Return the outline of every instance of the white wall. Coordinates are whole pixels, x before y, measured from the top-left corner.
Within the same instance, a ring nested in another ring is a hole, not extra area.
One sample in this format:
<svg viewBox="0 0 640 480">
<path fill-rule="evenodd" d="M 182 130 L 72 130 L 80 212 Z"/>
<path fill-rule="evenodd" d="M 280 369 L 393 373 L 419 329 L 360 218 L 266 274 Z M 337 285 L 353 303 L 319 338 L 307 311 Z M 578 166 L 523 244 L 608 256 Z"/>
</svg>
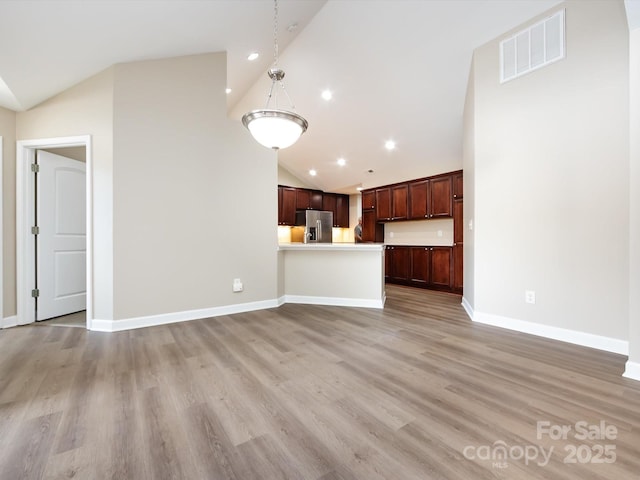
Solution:
<svg viewBox="0 0 640 480">
<path fill-rule="evenodd" d="M 241 123 L 226 118 L 226 54 L 216 53 L 116 65 L 115 70 L 114 105 L 114 318 L 118 320 L 275 299 L 277 294 L 277 153 L 258 145 Z M 242 293 L 232 293 L 232 280 L 239 277 L 245 285 Z"/>
<path fill-rule="evenodd" d="M 501 37 L 474 51 L 473 78 L 475 145 L 465 162 L 465 220 L 470 219 L 467 204 L 469 161 L 474 162 L 475 190 L 473 303 L 475 312 L 504 321 L 519 320 L 626 341 L 629 335 L 629 223 L 628 34 L 623 3 L 619 1 L 566 2 L 566 59 L 504 84 L 499 84 L 499 42 Z M 537 301 L 535 305 L 525 304 L 525 290 L 535 290 Z M 470 286 L 465 275 L 465 290 Z"/>
<path fill-rule="evenodd" d="M 26 140 L 85 135 L 92 135 L 93 184 L 94 242 L 93 248 L 94 260 L 93 270 L 94 298 L 94 317 L 112 319 L 113 311 L 113 195 L 112 171 L 113 149 L 113 68 L 109 68 L 26 112 L 19 112 L 16 117 L 16 140 Z M 15 314 L 15 263 L 11 272 L 13 312 Z M 13 174 L 11 178 L 13 199 L 12 204 L 15 210 L 15 155 L 13 155 Z M 11 234 L 15 240 L 15 211 L 11 221 L 9 232 L 5 231 L 5 237 Z M 15 249 L 12 258 L 15 262 Z"/>
</svg>

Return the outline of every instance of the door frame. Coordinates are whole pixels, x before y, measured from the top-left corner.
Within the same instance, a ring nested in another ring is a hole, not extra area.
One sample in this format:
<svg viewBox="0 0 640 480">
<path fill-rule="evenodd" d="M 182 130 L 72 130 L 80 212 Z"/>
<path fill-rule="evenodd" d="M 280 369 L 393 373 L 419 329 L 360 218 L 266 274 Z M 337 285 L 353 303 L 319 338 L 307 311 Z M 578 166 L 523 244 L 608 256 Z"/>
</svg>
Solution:
<svg viewBox="0 0 640 480">
<path fill-rule="evenodd" d="M 90 135 L 77 136 L 17 141 L 16 154 L 16 276 L 17 324 L 22 325 L 35 322 L 35 309 L 32 302 L 31 292 L 35 284 L 35 237 L 30 233 L 31 226 L 35 225 L 35 190 L 34 179 L 30 165 L 35 162 L 37 149 L 84 146 L 86 151 L 86 283 L 86 328 L 91 329 L 93 317 L 93 231 L 92 152 Z"/>
</svg>

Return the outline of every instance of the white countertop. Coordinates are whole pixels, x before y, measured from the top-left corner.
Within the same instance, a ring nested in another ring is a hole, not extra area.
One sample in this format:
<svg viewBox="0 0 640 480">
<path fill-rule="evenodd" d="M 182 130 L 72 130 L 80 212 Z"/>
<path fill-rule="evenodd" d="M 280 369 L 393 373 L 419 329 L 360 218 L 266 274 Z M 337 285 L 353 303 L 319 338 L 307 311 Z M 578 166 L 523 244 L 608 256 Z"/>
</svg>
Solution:
<svg viewBox="0 0 640 480">
<path fill-rule="evenodd" d="M 305 243 L 280 243 L 278 246 L 278 250 L 292 250 L 315 251 L 381 251 L 385 248 L 383 243 Z"/>
</svg>

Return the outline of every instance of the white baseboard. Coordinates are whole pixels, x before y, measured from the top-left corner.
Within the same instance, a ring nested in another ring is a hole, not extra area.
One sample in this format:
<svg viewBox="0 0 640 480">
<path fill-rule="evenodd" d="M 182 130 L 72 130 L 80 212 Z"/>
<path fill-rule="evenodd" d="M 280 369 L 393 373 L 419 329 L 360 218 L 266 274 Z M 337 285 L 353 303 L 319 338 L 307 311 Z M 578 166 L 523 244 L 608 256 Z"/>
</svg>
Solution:
<svg viewBox="0 0 640 480">
<path fill-rule="evenodd" d="M 602 350 L 623 355 L 628 355 L 629 349 L 629 345 L 627 341 L 603 336 L 531 322 L 476 311 L 473 313 L 472 320 L 479 323 L 495 326 L 533 335 Z"/>
<path fill-rule="evenodd" d="M 474 316 L 474 312 L 473 308 L 466 298 L 464 297 L 463 296 L 461 303 L 462 306 L 471 320 L 473 320 Z"/>
<path fill-rule="evenodd" d="M 640 381 L 640 363 L 629 361 L 627 361 L 625 371 L 623 375 L 624 377 L 639 381 Z"/>
<path fill-rule="evenodd" d="M 372 308 L 383 309 L 386 298 L 386 294 L 381 300 L 349 298 L 312 296 L 292 295 L 285 295 L 285 303 L 306 304 L 336 306 L 358 307 L 367 308 Z"/>
<path fill-rule="evenodd" d="M 118 320 L 109 320 L 93 319 L 91 323 L 91 331 L 114 332 L 180 322 L 245 312 L 278 307 L 278 300 L 266 300 L 254 302 L 186 311 L 163 314 L 129 318 Z"/>
<path fill-rule="evenodd" d="M 321 297 L 285 295 L 276 299 L 225 306 L 171 313 L 130 318 L 118 320 L 112 320 L 92 319 L 90 329 L 91 331 L 113 332 L 187 321 L 264 309 L 278 307 L 285 303 L 292 303 L 372 308 L 383 308 L 386 297 L 386 294 L 382 300 L 356 299 L 332 297 Z"/>
<path fill-rule="evenodd" d="M 0 328 L 7 328 L 14 327 L 18 325 L 17 321 L 17 317 L 18 316 L 14 315 L 12 316 L 6 317 L 2 319 L 1 320 Z"/>
</svg>

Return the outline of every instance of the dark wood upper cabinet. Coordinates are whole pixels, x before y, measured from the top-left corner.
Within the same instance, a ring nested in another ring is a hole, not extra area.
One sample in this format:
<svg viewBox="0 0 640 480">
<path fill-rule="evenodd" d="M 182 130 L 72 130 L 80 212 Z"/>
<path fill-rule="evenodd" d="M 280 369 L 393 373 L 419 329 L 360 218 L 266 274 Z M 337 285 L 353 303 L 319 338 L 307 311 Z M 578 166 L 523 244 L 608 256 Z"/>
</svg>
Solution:
<svg viewBox="0 0 640 480">
<path fill-rule="evenodd" d="M 297 188 L 299 189 L 295 189 L 296 193 L 296 210 L 305 210 L 310 208 L 310 191 L 305 189 L 301 189 Z"/>
<path fill-rule="evenodd" d="M 349 195 L 338 194 L 336 197 L 336 213 L 334 216 L 334 222 L 337 227 L 345 228 L 349 228 Z"/>
<path fill-rule="evenodd" d="M 325 193 L 319 190 L 290 187 L 278 185 L 278 224 L 293 226 L 295 223 L 295 214 L 297 210 L 305 210 L 309 209 L 330 211 L 333 212 L 334 223 L 334 227 L 349 228 L 349 195 L 330 193 Z"/>
<path fill-rule="evenodd" d="M 445 217 L 452 217 L 452 175 L 446 175 L 433 178 L 419 180 L 409 183 L 409 206 L 408 219 L 419 219 Z"/>
<path fill-rule="evenodd" d="M 452 217 L 452 176 L 445 176 L 432 179 L 429 180 L 429 198 L 428 202 L 429 218 L 446 217 Z"/>
<path fill-rule="evenodd" d="M 375 190 L 376 206 L 376 219 L 379 221 L 387 220 L 391 220 L 392 215 L 391 202 L 391 190 L 389 186 L 384 188 L 380 188 Z"/>
<path fill-rule="evenodd" d="M 323 192 L 318 190 L 311 190 L 310 193 L 310 209 L 318 210 L 322 210 L 323 208 Z"/>
<path fill-rule="evenodd" d="M 323 193 L 322 191 L 297 188 L 296 191 L 296 209 L 299 210 L 313 209 L 314 210 L 322 210 L 323 206 Z"/>
<path fill-rule="evenodd" d="M 363 227 L 363 242 L 384 242 L 384 225 L 377 222 L 375 210 L 369 209 L 362 211 Z"/>
<path fill-rule="evenodd" d="M 296 189 L 291 187 L 278 187 L 278 225 L 287 225 L 291 226 L 295 224 L 296 201 Z"/>
<path fill-rule="evenodd" d="M 366 191 L 362 191 L 362 210 L 375 210 L 376 204 L 375 190 L 368 190 Z"/>
<path fill-rule="evenodd" d="M 323 197 L 322 210 L 327 211 L 331 211 L 333 214 L 333 227 L 349 228 L 349 196 L 347 195 L 330 193 L 323 193 Z"/>
<path fill-rule="evenodd" d="M 322 206 L 322 210 L 327 211 L 331 211 L 334 215 L 334 227 L 336 223 L 336 194 L 330 193 L 324 193 L 323 196 Z"/>
<path fill-rule="evenodd" d="M 391 220 L 400 220 L 407 219 L 408 215 L 408 184 L 403 184 L 396 186 L 392 187 L 391 191 L 392 201 L 392 211 Z"/>
<path fill-rule="evenodd" d="M 463 172 L 458 172 L 453 175 L 453 199 L 463 199 Z"/>
<path fill-rule="evenodd" d="M 421 219 L 428 218 L 428 213 L 427 204 L 429 180 L 418 181 L 409 183 L 409 206 L 408 219 Z"/>
</svg>

